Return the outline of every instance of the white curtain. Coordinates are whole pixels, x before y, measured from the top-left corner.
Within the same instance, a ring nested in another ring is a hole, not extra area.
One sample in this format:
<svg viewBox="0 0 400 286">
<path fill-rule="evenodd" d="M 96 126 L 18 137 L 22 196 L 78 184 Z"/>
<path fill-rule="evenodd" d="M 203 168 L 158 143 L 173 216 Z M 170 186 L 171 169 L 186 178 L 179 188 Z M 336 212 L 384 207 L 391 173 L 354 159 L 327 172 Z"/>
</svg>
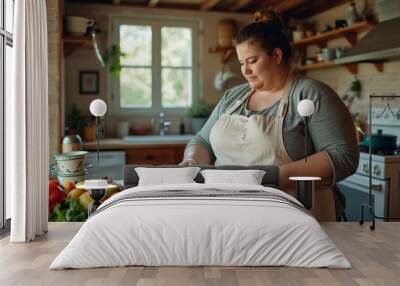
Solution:
<svg viewBox="0 0 400 286">
<path fill-rule="evenodd" d="M 43 234 L 48 228 L 48 166 L 49 162 L 48 114 L 48 54 L 46 4 L 45 0 L 19 0 L 15 2 L 14 35 L 14 58 L 13 85 L 14 95 L 6 99 L 6 187 L 11 189 L 11 233 L 10 242 L 28 242 Z"/>
</svg>

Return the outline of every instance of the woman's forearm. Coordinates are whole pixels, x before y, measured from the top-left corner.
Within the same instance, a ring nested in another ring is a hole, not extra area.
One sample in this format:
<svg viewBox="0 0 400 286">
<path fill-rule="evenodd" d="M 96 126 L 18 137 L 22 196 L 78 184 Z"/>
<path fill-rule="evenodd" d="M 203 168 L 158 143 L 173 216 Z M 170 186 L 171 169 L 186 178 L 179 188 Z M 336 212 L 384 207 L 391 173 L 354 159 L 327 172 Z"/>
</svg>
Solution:
<svg viewBox="0 0 400 286">
<path fill-rule="evenodd" d="M 321 151 L 308 157 L 306 163 L 304 159 L 297 161 L 292 162 L 279 166 L 279 184 L 282 189 L 292 189 L 296 187 L 293 181 L 289 180 L 289 177 L 296 176 L 315 176 L 320 177 L 323 179 L 315 184 L 318 186 L 325 187 L 329 187 L 332 183 L 333 175 L 334 175 L 331 162 L 328 153 Z"/>
<path fill-rule="evenodd" d="M 197 164 L 202 165 L 206 165 L 211 164 L 212 159 L 207 148 L 199 144 L 195 144 L 187 147 L 186 148 L 184 152 L 184 156 L 183 160 L 191 159 L 195 160 Z"/>
</svg>

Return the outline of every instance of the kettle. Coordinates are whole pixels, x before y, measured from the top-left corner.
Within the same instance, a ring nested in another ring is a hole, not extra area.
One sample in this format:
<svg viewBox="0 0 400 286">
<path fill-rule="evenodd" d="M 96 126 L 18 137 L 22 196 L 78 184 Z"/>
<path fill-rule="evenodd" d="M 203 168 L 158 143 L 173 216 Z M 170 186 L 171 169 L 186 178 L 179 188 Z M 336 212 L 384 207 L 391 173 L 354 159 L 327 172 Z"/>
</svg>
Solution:
<svg viewBox="0 0 400 286">
<path fill-rule="evenodd" d="M 82 147 L 82 140 L 80 136 L 81 135 L 75 134 L 73 135 L 68 135 L 63 138 L 62 143 L 62 153 L 74 151 L 80 151 Z"/>
</svg>

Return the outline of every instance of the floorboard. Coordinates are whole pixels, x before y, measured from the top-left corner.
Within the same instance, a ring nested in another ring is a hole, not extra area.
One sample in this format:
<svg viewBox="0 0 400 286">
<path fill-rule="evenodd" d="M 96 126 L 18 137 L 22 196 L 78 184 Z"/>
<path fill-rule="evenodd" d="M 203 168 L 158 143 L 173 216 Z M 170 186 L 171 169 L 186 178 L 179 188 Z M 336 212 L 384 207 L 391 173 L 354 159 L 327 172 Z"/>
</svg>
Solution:
<svg viewBox="0 0 400 286">
<path fill-rule="evenodd" d="M 296 285 L 314 286 L 321 285 L 372 285 L 383 286 L 399 285 L 400 261 L 400 222 L 382 222 L 377 224 L 376 231 L 370 231 L 368 225 L 361 226 L 356 223 L 322 223 L 323 227 L 332 239 L 344 253 L 354 268 L 345 270 L 341 269 L 315 269 L 279 267 L 128 267 L 74 270 L 49 270 L 48 267 L 57 254 L 64 248 L 81 226 L 81 223 L 50 223 L 48 233 L 31 243 L 10 243 L 8 238 L 0 240 L 0 286 L 28 285 L 33 286 L 96 285 L 173 286 L 189 285 L 198 286 L 213 286 L 220 285 L 233 286 Z"/>
</svg>

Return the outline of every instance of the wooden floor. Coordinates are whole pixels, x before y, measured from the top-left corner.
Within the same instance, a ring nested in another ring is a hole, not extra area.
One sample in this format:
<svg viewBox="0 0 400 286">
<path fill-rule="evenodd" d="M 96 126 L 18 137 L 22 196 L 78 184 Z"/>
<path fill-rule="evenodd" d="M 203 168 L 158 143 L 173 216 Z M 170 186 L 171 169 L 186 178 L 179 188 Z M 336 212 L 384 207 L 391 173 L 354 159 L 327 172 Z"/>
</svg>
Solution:
<svg viewBox="0 0 400 286">
<path fill-rule="evenodd" d="M 224 285 L 228 286 L 241 285 L 246 286 L 277 285 L 370 285 L 380 285 L 385 286 L 400 285 L 400 222 L 378 223 L 375 231 L 370 231 L 368 225 L 360 226 L 356 223 L 324 223 L 323 227 L 350 261 L 354 268 L 348 270 L 332 269 L 312 269 L 281 267 L 132 267 L 77 270 L 48 270 L 49 264 L 68 242 L 80 227 L 81 223 L 51 223 L 48 234 L 32 243 L 24 244 L 10 244 L 7 238 L 0 241 L 0 286 L 33 285 L 71 286 L 80 285 L 132 285 L 143 286 L 164 285 L 168 286 L 191 285 Z"/>
</svg>

